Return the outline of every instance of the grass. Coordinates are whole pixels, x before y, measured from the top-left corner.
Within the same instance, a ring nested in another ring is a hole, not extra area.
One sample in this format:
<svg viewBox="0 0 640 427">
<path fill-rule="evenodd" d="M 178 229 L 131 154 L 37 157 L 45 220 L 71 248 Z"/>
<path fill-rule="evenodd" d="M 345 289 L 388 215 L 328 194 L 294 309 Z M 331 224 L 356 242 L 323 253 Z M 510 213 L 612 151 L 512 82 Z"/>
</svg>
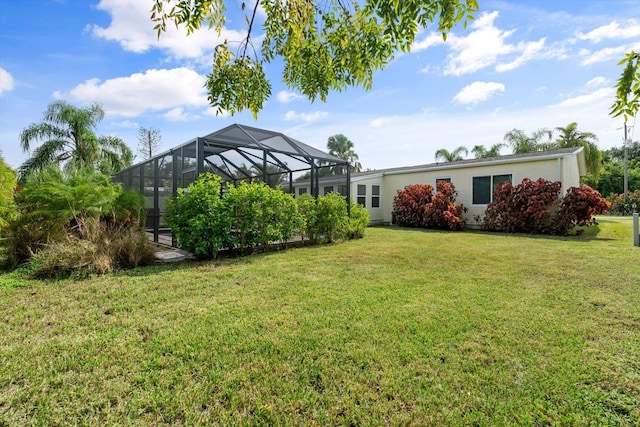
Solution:
<svg viewBox="0 0 640 427">
<path fill-rule="evenodd" d="M 83 281 L 40 282 L 25 280 L 19 271 L 0 276 L 0 425 L 542 425 L 638 425 L 640 418 L 640 249 L 631 246 L 631 219 L 604 217 L 600 226 L 580 237 L 556 238 L 477 233 L 453 233 L 387 228 L 369 228 L 364 239 L 320 247 L 312 247 L 213 262 L 147 267 Z"/>
</svg>

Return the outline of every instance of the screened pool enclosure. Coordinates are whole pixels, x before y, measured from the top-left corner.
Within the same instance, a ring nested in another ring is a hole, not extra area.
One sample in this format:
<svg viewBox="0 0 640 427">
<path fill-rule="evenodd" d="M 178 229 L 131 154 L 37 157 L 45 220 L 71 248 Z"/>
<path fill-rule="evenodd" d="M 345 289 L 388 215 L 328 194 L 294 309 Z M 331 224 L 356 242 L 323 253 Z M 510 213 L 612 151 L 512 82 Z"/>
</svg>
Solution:
<svg viewBox="0 0 640 427">
<path fill-rule="evenodd" d="M 255 128 L 237 124 L 234 124 L 203 137 L 198 137 L 145 161 L 118 172 L 114 177 L 114 181 L 122 183 L 125 188 L 131 188 L 141 192 L 147 200 L 146 230 L 153 234 L 153 241 L 158 242 L 161 235 L 171 236 L 171 232 L 164 223 L 163 216 L 166 212 L 166 200 L 177 194 L 178 188 L 186 188 L 200 173 L 211 172 L 221 177 L 224 182 L 236 184 L 242 181 L 253 182 L 264 182 L 273 188 L 280 186 L 285 192 L 294 193 L 293 181 L 302 177 L 311 183 L 310 189 L 313 196 L 317 197 L 319 193 L 319 176 L 326 175 L 328 171 L 347 166 L 347 173 L 344 177 L 347 200 L 350 200 L 350 172 L 347 162 L 278 132 Z"/>
</svg>

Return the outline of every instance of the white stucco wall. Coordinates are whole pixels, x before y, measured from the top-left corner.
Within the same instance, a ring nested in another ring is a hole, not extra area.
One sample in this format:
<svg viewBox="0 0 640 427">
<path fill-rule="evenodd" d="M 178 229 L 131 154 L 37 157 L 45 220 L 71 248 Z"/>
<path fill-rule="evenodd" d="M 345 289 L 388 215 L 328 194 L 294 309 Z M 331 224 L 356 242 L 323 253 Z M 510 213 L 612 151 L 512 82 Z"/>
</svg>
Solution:
<svg viewBox="0 0 640 427">
<path fill-rule="evenodd" d="M 579 185 L 579 175 L 578 164 L 575 156 L 566 156 L 562 158 L 538 159 L 531 161 L 506 163 L 458 165 L 452 167 L 446 164 L 426 171 L 402 173 L 392 173 L 384 175 L 384 185 L 383 222 L 390 222 L 394 195 L 401 189 L 408 185 L 417 184 L 429 184 L 435 187 L 436 179 L 449 178 L 459 193 L 455 203 L 462 203 L 468 210 L 466 217 L 467 223 L 471 226 L 477 225 L 473 218 L 484 213 L 487 204 L 473 204 L 472 193 L 472 182 L 474 177 L 511 174 L 514 185 L 521 183 L 523 179 L 528 178 L 534 180 L 541 178 L 551 181 L 563 181 L 563 195 L 570 186 Z"/>
<path fill-rule="evenodd" d="M 468 225 L 472 227 L 479 225 L 473 217 L 484 214 L 487 204 L 473 204 L 473 177 L 511 174 L 513 184 L 517 185 L 527 178 L 534 180 L 541 178 L 551 181 L 562 181 L 561 197 L 566 194 L 567 188 L 580 185 L 580 177 L 585 171 L 583 152 L 578 152 L 553 155 L 544 155 L 531 158 L 494 158 L 478 163 L 446 163 L 378 171 L 367 175 L 352 176 L 351 189 L 352 200 L 357 201 L 358 195 L 358 185 L 366 185 L 366 197 L 365 206 L 369 212 L 372 223 L 391 223 L 392 215 L 393 199 L 398 190 L 413 184 L 429 184 L 435 189 L 437 180 L 449 178 L 459 193 L 455 203 L 461 203 L 469 210 L 465 216 Z M 372 208 L 372 185 L 380 185 L 380 208 Z M 295 183 L 295 195 L 299 195 L 299 186 L 309 187 L 308 183 Z M 331 182 L 325 183 L 320 180 L 320 194 L 323 194 L 324 185 L 332 185 Z"/>
</svg>

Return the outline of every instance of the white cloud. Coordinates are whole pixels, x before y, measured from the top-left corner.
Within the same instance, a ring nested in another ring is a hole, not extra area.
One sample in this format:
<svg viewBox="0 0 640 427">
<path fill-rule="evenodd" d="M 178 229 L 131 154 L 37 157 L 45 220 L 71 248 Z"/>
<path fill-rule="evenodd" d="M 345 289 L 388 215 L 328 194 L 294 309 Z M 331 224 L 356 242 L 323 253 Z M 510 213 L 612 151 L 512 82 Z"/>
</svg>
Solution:
<svg viewBox="0 0 640 427">
<path fill-rule="evenodd" d="M 584 57 L 581 63 L 583 65 L 587 65 L 612 60 L 619 61 L 628 52 L 632 50 L 636 51 L 640 50 L 640 42 L 636 43 L 614 47 L 608 47 L 592 52 L 587 49 L 581 49 L 579 53 L 580 56 Z"/>
<path fill-rule="evenodd" d="M 422 40 L 414 42 L 411 47 L 411 52 L 418 52 L 422 50 L 428 49 L 430 47 L 443 44 L 444 41 L 441 33 L 432 32 L 422 39 Z"/>
<path fill-rule="evenodd" d="M 302 121 L 308 123 L 317 121 L 327 116 L 328 116 L 328 112 L 323 111 L 319 111 L 308 113 L 297 113 L 293 110 L 289 110 L 284 116 L 284 120 L 289 121 Z"/>
<path fill-rule="evenodd" d="M 180 107 L 176 107 L 167 112 L 162 116 L 167 120 L 172 122 L 183 121 L 188 121 L 196 117 L 195 116 L 185 113 L 184 108 Z"/>
<path fill-rule="evenodd" d="M 148 70 L 144 73 L 135 73 L 130 76 L 111 79 L 102 82 L 98 79 L 90 79 L 72 89 L 69 94 L 75 99 L 86 103 L 97 102 L 102 104 L 107 114 L 115 116 L 134 117 L 148 110 L 156 111 L 180 107 L 200 107 L 208 105 L 205 88 L 204 87 L 205 77 L 192 70 L 183 67 L 171 69 L 154 69 Z"/>
<path fill-rule="evenodd" d="M 487 100 L 499 92 L 504 92 L 505 88 L 504 84 L 495 82 L 484 82 L 476 81 L 466 86 L 456 94 L 453 100 L 456 102 L 466 105 L 474 105 L 482 101 Z"/>
<path fill-rule="evenodd" d="M 97 25 L 90 25 L 85 29 L 96 37 L 118 42 L 124 50 L 138 53 L 142 53 L 152 48 L 158 48 L 168 51 L 172 57 L 180 59 L 187 58 L 198 58 L 213 51 L 216 45 L 225 40 L 234 41 L 241 41 L 247 35 L 238 31 L 223 29 L 219 38 L 214 30 L 201 29 L 187 36 L 185 27 L 176 28 L 172 23 L 167 23 L 166 30 L 158 39 L 150 13 L 151 3 L 146 1 L 112 0 L 101 0 L 97 6 L 98 9 L 105 11 L 111 15 L 111 23 L 106 27 L 101 27 Z"/>
<path fill-rule="evenodd" d="M 509 71 L 517 68 L 523 64 L 535 58 L 543 48 L 545 43 L 546 38 L 543 38 L 535 42 L 518 43 L 516 50 L 520 51 L 523 53 L 512 61 L 508 63 L 501 63 L 496 66 L 496 71 L 500 72 Z"/>
<path fill-rule="evenodd" d="M 14 80 L 11 74 L 3 68 L 0 67 L 0 94 L 13 90 L 14 86 Z"/>
<path fill-rule="evenodd" d="M 597 76 L 588 81 L 585 86 L 589 88 L 594 88 L 609 84 L 609 80 L 606 78 L 602 76 Z"/>
<path fill-rule="evenodd" d="M 585 106 L 596 103 L 603 100 L 613 100 L 614 98 L 615 92 L 613 88 L 601 88 L 590 93 L 569 98 L 557 104 L 560 107 L 572 107 Z"/>
<path fill-rule="evenodd" d="M 277 93 L 277 100 L 281 103 L 288 103 L 294 100 L 300 99 L 304 98 L 304 97 L 294 92 L 289 91 L 285 90 L 283 90 Z"/>
<path fill-rule="evenodd" d="M 497 72 L 510 71 L 539 56 L 546 39 L 542 38 L 537 41 L 521 42 L 514 44 L 510 44 L 505 41 L 517 30 L 501 30 L 494 25 L 494 21 L 498 18 L 499 12 L 495 11 L 490 13 L 484 12 L 479 17 L 471 26 L 472 32 L 465 36 L 458 36 L 454 34 L 450 34 L 445 45 L 450 48 L 451 52 L 447 57 L 447 64 L 444 70 L 445 75 L 459 76 L 477 71 L 495 65 L 501 58 L 510 58 L 509 62 L 499 63 L 496 67 Z"/>
<path fill-rule="evenodd" d="M 507 31 L 503 31 L 494 26 L 493 22 L 500 14 L 496 11 L 489 13 L 482 13 L 479 17 L 471 26 L 473 30 L 468 36 L 462 37 L 451 34 L 448 38 L 447 45 L 451 48 L 452 52 L 446 57 L 448 62 L 444 71 L 445 75 L 462 76 L 460 75 L 471 73 L 494 64 L 499 56 L 511 53 L 516 49 L 511 45 L 505 44 L 504 40 L 512 34 L 515 30 Z"/>
<path fill-rule="evenodd" d="M 114 122 L 114 125 L 121 128 L 128 129 L 137 129 L 140 127 L 139 123 L 133 121 L 127 120 L 126 120 L 118 122 Z"/>
<path fill-rule="evenodd" d="M 388 125 L 393 122 L 392 121 L 389 117 L 379 117 L 381 118 L 377 118 L 370 121 L 370 126 L 374 128 L 380 128 Z"/>
<path fill-rule="evenodd" d="M 640 22 L 634 19 L 630 19 L 625 21 L 622 26 L 616 21 L 611 22 L 611 23 L 594 29 L 587 33 L 577 32 L 576 37 L 582 40 L 588 40 L 595 43 L 598 43 L 605 39 L 623 39 L 640 37 Z"/>
</svg>

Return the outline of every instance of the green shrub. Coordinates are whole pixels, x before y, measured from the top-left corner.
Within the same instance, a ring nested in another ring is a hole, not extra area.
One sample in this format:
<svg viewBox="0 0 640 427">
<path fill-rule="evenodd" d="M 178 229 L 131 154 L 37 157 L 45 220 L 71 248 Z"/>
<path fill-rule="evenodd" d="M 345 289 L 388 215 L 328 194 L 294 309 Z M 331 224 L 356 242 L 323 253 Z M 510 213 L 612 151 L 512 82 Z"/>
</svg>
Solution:
<svg viewBox="0 0 640 427">
<path fill-rule="evenodd" d="M 194 182 L 190 184 L 187 190 L 180 189 L 176 197 L 167 200 L 167 213 L 165 217 L 167 224 L 172 230 L 179 246 L 200 259 L 213 259 L 221 248 L 232 245 L 228 239 L 231 228 L 231 217 L 223 207 L 220 195 L 221 191 L 221 178 L 210 173 L 200 174 Z"/>
<path fill-rule="evenodd" d="M 119 184 L 112 183 L 109 177 L 90 170 L 65 172 L 53 167 L 31 176 L 29 180 L 14 197 L 20 213 L 8 226 L 4 242 L 9 263 L 14 266 L 29 261 L 37 267 L 38 275 L 44 277 L 48 274 L 63 275 L 93 259 L 94 266 L 80 268 L 87 271 L 104 272 L 113 268 L 148 263 L 153 260 L 152 248 L 138 224 L 145 211 L 145 198 L 138 193 L 124 190 Z M 115 241 L 121 246 L 120 255 L 114 258 L 109 254 Z M 109 267 L 104 269 L 101 265 L 109 259 Z M 87 253 L 81 256 L 75 253 L 83 250 Z M 128 262 L 121 262 L 118 258 L 129 258 Z M 124 242 L 129 237 L 132 241 Z"/>
<path fill-rule="evenodd" d="M 301 232 L 302 224 L 302 216 L 298 211 L 294 197 L 285 193 L 279 188 L 273 189 L 264 183 L 250 183 L 242 182 L 239 186 L 230 188 L 223 198 L 224 206 L 231 216 L 231 226 L 235 235 L 235 242 L 241 251 L 247 251 L 257 247 L 266 250 L 268 246 L 276 242 L 284 244 L 293 237 Z"/>
<path fill-rule="evenodd" d="M 361 205 L 356 203 L 352 203 L 350 209 L 350 214 L 348 219 L 347 228 L 347 233 L 346 237 L 349 239 L 361 238 L 364 237 L 364 231 L 366 227 L 370 225 L 370 219 L 369 214 L 366 208 Z"/>
<path fill-rule="evenodd" d="M 295 198 L 291 194 L 285 193 L 279 189 L 272 192 L 272 202 L 275 208 L 274 222 L 279 225 L 279 235 L 281 243 L 284 245 L 294 237 L 299 236 L 302 231 L 303 223 L 303 218 L 298 209 Z"/>
<path fill-rule="evenodd" d="M 318 197 L 316 216 L 314 225 L 316 229 L 315 234 L 322 237 L 325 242 L 330 243 L 335 242 L 337 239 L 346 237 L 347 231 L 348 220 L 347 209 L 347 204 L 345 199 L 341 194 L 330 192 L 323 196 Z"/>
<path fill-rule="evenodd" d="M 317 204 L 317 200 L 310 194 L 306 193 L 298 197 L 297 202 L 298 211 L 301 218 L 301 236 L 304 241 L 306 239 L 314 243 L 317 242 L 318 238 L 317 215 L 318 215 Z"/>
<path fill-rule="evenodd" d="M 17 211 L 14 199 L 14 194 L 16 187 L 17 173 L 6 164 L 0 155 L 0 239 L 3 235 L 3 232 L 9 224 L 17 215 Z"/>
</svg>

